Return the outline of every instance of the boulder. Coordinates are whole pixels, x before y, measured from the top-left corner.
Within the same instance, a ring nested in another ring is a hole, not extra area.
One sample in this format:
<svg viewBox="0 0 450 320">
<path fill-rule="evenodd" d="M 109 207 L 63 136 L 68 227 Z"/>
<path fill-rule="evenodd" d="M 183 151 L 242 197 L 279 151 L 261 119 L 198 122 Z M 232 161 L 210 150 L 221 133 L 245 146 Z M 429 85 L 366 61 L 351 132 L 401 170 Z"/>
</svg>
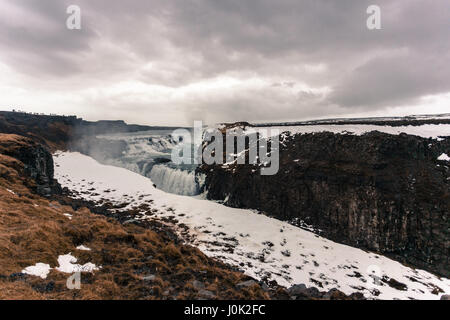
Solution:
<svg viewBox="0 0 450 320">
<path fill-rule="evenodd" d="M 256 284 L 257 284 L 257 282 L 253 280 L 249 280 L 247 281 L 241 282 L 236 285 L 236 288 L 239 289 L 247 288 L 252 286 Z"/>
</svg>

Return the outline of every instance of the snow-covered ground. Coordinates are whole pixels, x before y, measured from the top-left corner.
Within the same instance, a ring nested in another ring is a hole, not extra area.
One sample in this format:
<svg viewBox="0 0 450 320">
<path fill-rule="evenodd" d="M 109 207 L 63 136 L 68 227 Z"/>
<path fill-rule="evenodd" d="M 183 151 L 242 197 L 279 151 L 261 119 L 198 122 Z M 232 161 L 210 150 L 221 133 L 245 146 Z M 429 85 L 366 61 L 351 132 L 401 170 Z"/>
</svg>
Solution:
<svg viewBox="0 0 450 320">
<path fill-rule="evenodd" d="M 450 136 L 450 124 L 428 124 L 417 126 L 400 126 L 396 127 L 392 126 L 366 125 L 353 124 L 345 125 L 314 125 L 292 126 L 249 127 L 245 132 L 250 133 L 255 131 L 260 133 L 262 137 L 272 136 L 271 129 L 274 132 L 278 131 L 279 133 L 288 132 L 292 134 L 300 134 L 324 132 L 341 133 L 360 135 L 373 131 L 377 131 L 395 135 L 403 133 L 414 135 L 426 138 L 441 139 L 440 137 Z"/>
<path fill-rule="evenodd" d="M 450 158 L 446 153 L 442 153 L 438 158 L 438 160 L 445 161 L 450 161 Z"/>
<path fill-rule="evenodd" d="M 41 263 L 37 263 L 33 266 L 29 266 L 22 270 L 22 273 L 35 276 L 41 277 L 42 279 L 46 279 L 51 269 L 50 265 L 48 264 Z"/>
<path fill-rule="evenodd" d="M 78 192 L 77 197 L 99 202 L 110 202 L 115 204 L 130 203 L 124 210 L 147 204 L 153 209 L 152 213 L 142 214 L 142 219 L 172 220 L 175 229 L 181 222 L 189 227 L 189 237 L 185 236 L 186 241 L 199 248 L 207 255 L 240 267 L 245 273 L 258 279 L 268 278 L 276 281 L 281 285 L 288 286 L 301 283 L 317 287 L 322 291 L 336 288 L 348 294 L 358 291 L 364 293 L 366 297 L 378 299 L 439 299 L 441 295 L 450 293 L 450 280 L 437 277 L 425 271 L 411 269 L 383 256 L 333 242 L 279 220 L 273 219 L 250 210 L 236 209 L 196 197 L 179 196 L 156 189 L 150 179 L 122 168 L 102 165 L 93 159 L 78 153 L 56 153 L 55 158 L 55 175 L 62 186 Z M 387 283 L 392 279 L 406 285 L 406 290 L 397 289 Z"/>
</svg>

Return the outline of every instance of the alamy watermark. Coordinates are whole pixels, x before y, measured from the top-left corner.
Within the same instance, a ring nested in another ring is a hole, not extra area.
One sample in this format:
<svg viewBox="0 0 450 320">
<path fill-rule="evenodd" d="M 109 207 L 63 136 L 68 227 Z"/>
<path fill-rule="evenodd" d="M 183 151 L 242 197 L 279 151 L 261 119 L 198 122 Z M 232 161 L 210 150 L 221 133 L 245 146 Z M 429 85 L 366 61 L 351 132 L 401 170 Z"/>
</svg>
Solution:
<svg viewBox="0 0 450 320">
<path fill-rule="evenodd" d="M 189 136 L 192 143 L 184 143 L 180 144 L 172 150 L 171 158 L 172 162 L 178 165 L 182 164 L 233 165 L 238 165 L 249 164 L 261 167 L 261 175 L 275 175 L 279 169 L 279 130 L 271 128 L 252 128 L 245 130 L 239 127 L 235 127 L 227 129 L 209 128 L 205 130 L 201 121 L 195 121 L 193 131 L 185 129 L 178 129 L 173 132 L 172 136 Z"/>
<path fill-rule="evenodd" d="M 380 30 L 381 28 L 381 8 L 377 5 L 371 5 L 367 8 L 366 12 L 369 16 L 366 21 L 366 25 L 369 30 Z"/>
<path fill-rule="evenodd" d="M 66 12 L 69 16 L 66 20 L 66 25 L 67 29 L 72 30 L 81 30 L 81 9 L 79 6 L 75 5 L 71 5 L 67 7 Z"/>
<path fill-rule="evenodd" d="M 366 25 L 369 30 L 381 30 L 381 9 L 379 5 L 372 4 L 367 7 L 366 12 L 369 15 L 366 21 Z M 81 10 L 80 6 L 76 5 L 69 5 L 66 10 L 66 13 L 69 15 L 66 20 L 66 25 L 67 29 L 72 30 L 81 30 Z"/>
<path fill-rule="evenodd" d="M 66 287 L 70 290 L 80 290 L 81 288 L 81 272 L 75 272 L 67 279 L 66 283 Z"/>
</svg>

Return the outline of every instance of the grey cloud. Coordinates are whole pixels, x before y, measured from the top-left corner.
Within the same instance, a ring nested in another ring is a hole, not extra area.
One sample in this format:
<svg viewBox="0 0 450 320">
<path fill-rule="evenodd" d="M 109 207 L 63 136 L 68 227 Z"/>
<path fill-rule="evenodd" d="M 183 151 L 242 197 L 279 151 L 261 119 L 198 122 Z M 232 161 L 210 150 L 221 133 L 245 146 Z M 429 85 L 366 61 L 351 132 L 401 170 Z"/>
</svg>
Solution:
<svg viewBox="0 0 450 320">
<path fill-rule="evenodd" d="M 78 32 L 72 32 L 66 28 L 65 22 L 67 17 L 66 8 L 72 2 L 64 0 L 60 1 L 44 0 L 37 1 L 27 0 L 15 0 L 8 3 L 16 7 L 18 11 L 22 11 L 19 22 L 15 16 L 9 16 L 7 11 L 0 15 L 0 57 L 20 71 L 39 77 L 44 77 L 48 74 L 64 76 L 73 72 L 81 71 L 80 62 L 80 53 L 90 50 L 89 44 L 96 34 L 86 26 Z"/>
<path fill-rule="evenodd" d="M 425 95 L 437 94 L 450 91 L 450 72 L 449 67 L 446 61 L 449 61 L 450 55 L 439 56 L 433 55 L 422 55 L 415 53 L 406 53 L 389 56 L 384 56 L 375 58 L 363 65 L 357 68 L 344 77 L 340 84 L 335 87 L 335 91 L 330 95 L 329 99 L 333 102 L 346 107 L 354 107 L 371 108 L 378 106 L 398 104 L 409 102 L 415 98 Z"/>
<path fill-rule="evenodd" d="M 366 28 L 366 7 L 374 1 L 330 0 L 228 0 L 224 1 L 204 0 L 157 0 L 153 1 L 89 0 L 6 0 L 7 5 L 0 15 L 0 60 L 14 70 L 28 76 L 24 86 L 32 88 L 43 79 L 58 81 L 58 90 L 70 90 L 76 84 L 77 88 L 94 90 L 123 81 L 136 81 L 148 85 L 164 86 L 180 90 L 198 82 L 206 83 L 216 77 L 231 77 L 244 82 L 249 79 L 261 79 L 269 83 L 281 85 L 268 89 L 261 85 L 250 89 L 228 88 L 233 92 L 208 91 L 179 103 L 172 109 L 156 104 L 144 104 L 133 100 L 134 94 L 120 98 L 120 105 L 115 105 L 114 96 L 99 95 L 105 100 L 95 100 L 95 107 L 101 109 L 113 105 L 117 108 L 166 112 L 168 121 L 175 121 L 173 110 L 185 118 L 195 114 L 213 119 L 240 120 L 290 118 L 294 119 L 363 110 L 369 112 L 416 102 L 421 96 L 450 92 L 450 66 L 445 63 L 450 58 L 450 14 L 447 1 L 395 0 L 375 0 L 382 10 L 382 30 L 370 31 Z M 76 32 L 65 29 L 65 9 L 70 4 L 77 4 L 82 8 L 83 30 Z M 25 13 L 33 24 L 19 23 L 7 11 L 12 6 Z M 295 83 L 314 88 L 330 88 L 329 96 L 306 89 L 295 89 Z M 318 72 L 307 66 L 324 65 Z M 87 98 L 86 104 L 94 103 Z"/>
</svg>

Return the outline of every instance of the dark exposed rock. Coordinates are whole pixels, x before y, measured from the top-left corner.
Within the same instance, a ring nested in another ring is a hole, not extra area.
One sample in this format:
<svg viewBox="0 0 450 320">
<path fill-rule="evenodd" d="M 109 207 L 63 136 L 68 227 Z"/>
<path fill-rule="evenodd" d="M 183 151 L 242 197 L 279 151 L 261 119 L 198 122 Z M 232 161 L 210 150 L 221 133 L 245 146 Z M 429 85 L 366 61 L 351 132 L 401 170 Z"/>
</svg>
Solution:
<svg viewBox="0 0 450 320">
<path fill-rule="evenodd" d="M 388 279 L 383 279 L 382 281 L 389 285 L 389 286 L 398 290 L 405 291 L 408 289 L 406 285 L 392 278 Z"/>
<path fill-rule="evenodd" d="M 296 296 L 304 293 L 307 288 L 306 285 L 302 284 L 297 284 L 292 286 L 288 289 L 288 293 L 292 296 Z"/>
<path fill-rule="evenodd" d="M 213 292 L 203 289 L 202 288 L 199 292 L 199 295 L 204 298 L 209 299 L 215 299 L 216 297 L 216 296 Z"/>
<path fill-rule="evenodd" d="M 326 293 L 324 292 L 320 292 L 317 288 L 313 287 L 307 288 L 306 286 L 302 285 L 297 285 L 297 287 L 288 289 L 288 292 L 292 299 L 321 299 L 321 298 L 325 299 L 329 299 L 329 297 L 326 297 Z"/>
<path fill-rule="evenodd" d="M 356 293 L 353 293 L 349 296 L 351 300 L 365 300 L 365 298 L 363 294 L 359 292 L 354 292 Z"/>
<path fill-rule="evenodd" d="M 10 275 L 9 278 L 10 281 L 23 281 L 27 279 L 28 275 L 23 273 L 14 273 Z"/>
<path fill-rule="evenodd" d="M 54 281 L 50 281 L 50 282 L 42 284 L 37 284 L 32 286 L 33 289 L 38 292 L 43 293 L 47 293 L 52 292 L 55 288 L 55 283 Z"/>
<path fill-rule="evenodd" d="M 449 240 L 450 220 L 448 214 L 450 210 L 450 171 L 446 162 L 436 161 L 441 153 L 450 154 L 450 138 L 440 141 L 403 134 L 395 135 L 373 132 L 361 136 L 323 132 L 314 134 L 294 135 L 285 135 L 280 146 L 280 167 L 277 175 L 265 176 L 259 174 L 257 165 L 236 165 L 227 167 L 203 164 L 198 170 L 206 175 L 205 186 L 208 198 L 214 200 L 227 200 L 226 204 L 233 207 L 256 209 L 287 221 L 298 220 L 321 230 L 321 235 L 338 242 L 382 253 L 403 262 L 449 277 Z"/>
<path fill-rule="evenodd" d="M 236 285 L 236 286 L 238 289 L 247 288 L 252 286 L 256 284 L 257 284 L 257 282 L 253 280 L 249 280 L 247 281 L 241 282 Z"/>
<path fill-rule="evenodd" d="M 323 296 L 319 290 L 315 287 L 310 287 L 305 290 L 305 296 L 315 298 L 319 298 Z"/>
<path fill-rule="evenodd" d="M 205 284 L 203 282 L 196 280 L 195 279 L 192 283 L 193 287 L 198 290 L 204 289 L 205 288 Z"/>
<path fill-rule="evenodd" d="M 16 136 L 16 140 L 12 142 L 8 140 L 0 142 L 0 153 L 15 158 L 23 163 L 23 170 L 25 175 L 29 178 L 30 188 L 38 194 L 44 196 L 48 197 L 53 194 L 60 194 L 62 191 L 61 187 L 58 182 L 54 179 L 54 166 L 52 156 L 48 150 L 39 144 L 30 139 L 22 137 Z"/>
<path fill-rule="evenodd" d="M 337 289 L 331 289 L 330 291 L 326 293 L 323 297 L 324 299 L 337 300 L 344 300 L 348 297 L 345 294 Z"/>
<path fill-rule="evenodd" d="M 341 291 L 335 288 L 332 289 L 327 292 L 323 292 L 314 287 L 307 288 L 304 284 L 296 284 L 289 288 L 287 292 L 292 300 L 318 299 L 323 300 L 364 300 L 365 298 L 363 294 L 358 292 L 354 293 L 350 295 L 347 295 Z"/>
<path fill-rule="evenodd" d="M 160 164 L 167 163 L 171 162 L 171 159 L 165 158 L 155 158 L 154 161 L 155 164 Z"/>
<path fill-rule="evenodd" d="M 440 299 L 441 300 L 450 300 L 450 295 L 442 295 Z"/>
</svg>

